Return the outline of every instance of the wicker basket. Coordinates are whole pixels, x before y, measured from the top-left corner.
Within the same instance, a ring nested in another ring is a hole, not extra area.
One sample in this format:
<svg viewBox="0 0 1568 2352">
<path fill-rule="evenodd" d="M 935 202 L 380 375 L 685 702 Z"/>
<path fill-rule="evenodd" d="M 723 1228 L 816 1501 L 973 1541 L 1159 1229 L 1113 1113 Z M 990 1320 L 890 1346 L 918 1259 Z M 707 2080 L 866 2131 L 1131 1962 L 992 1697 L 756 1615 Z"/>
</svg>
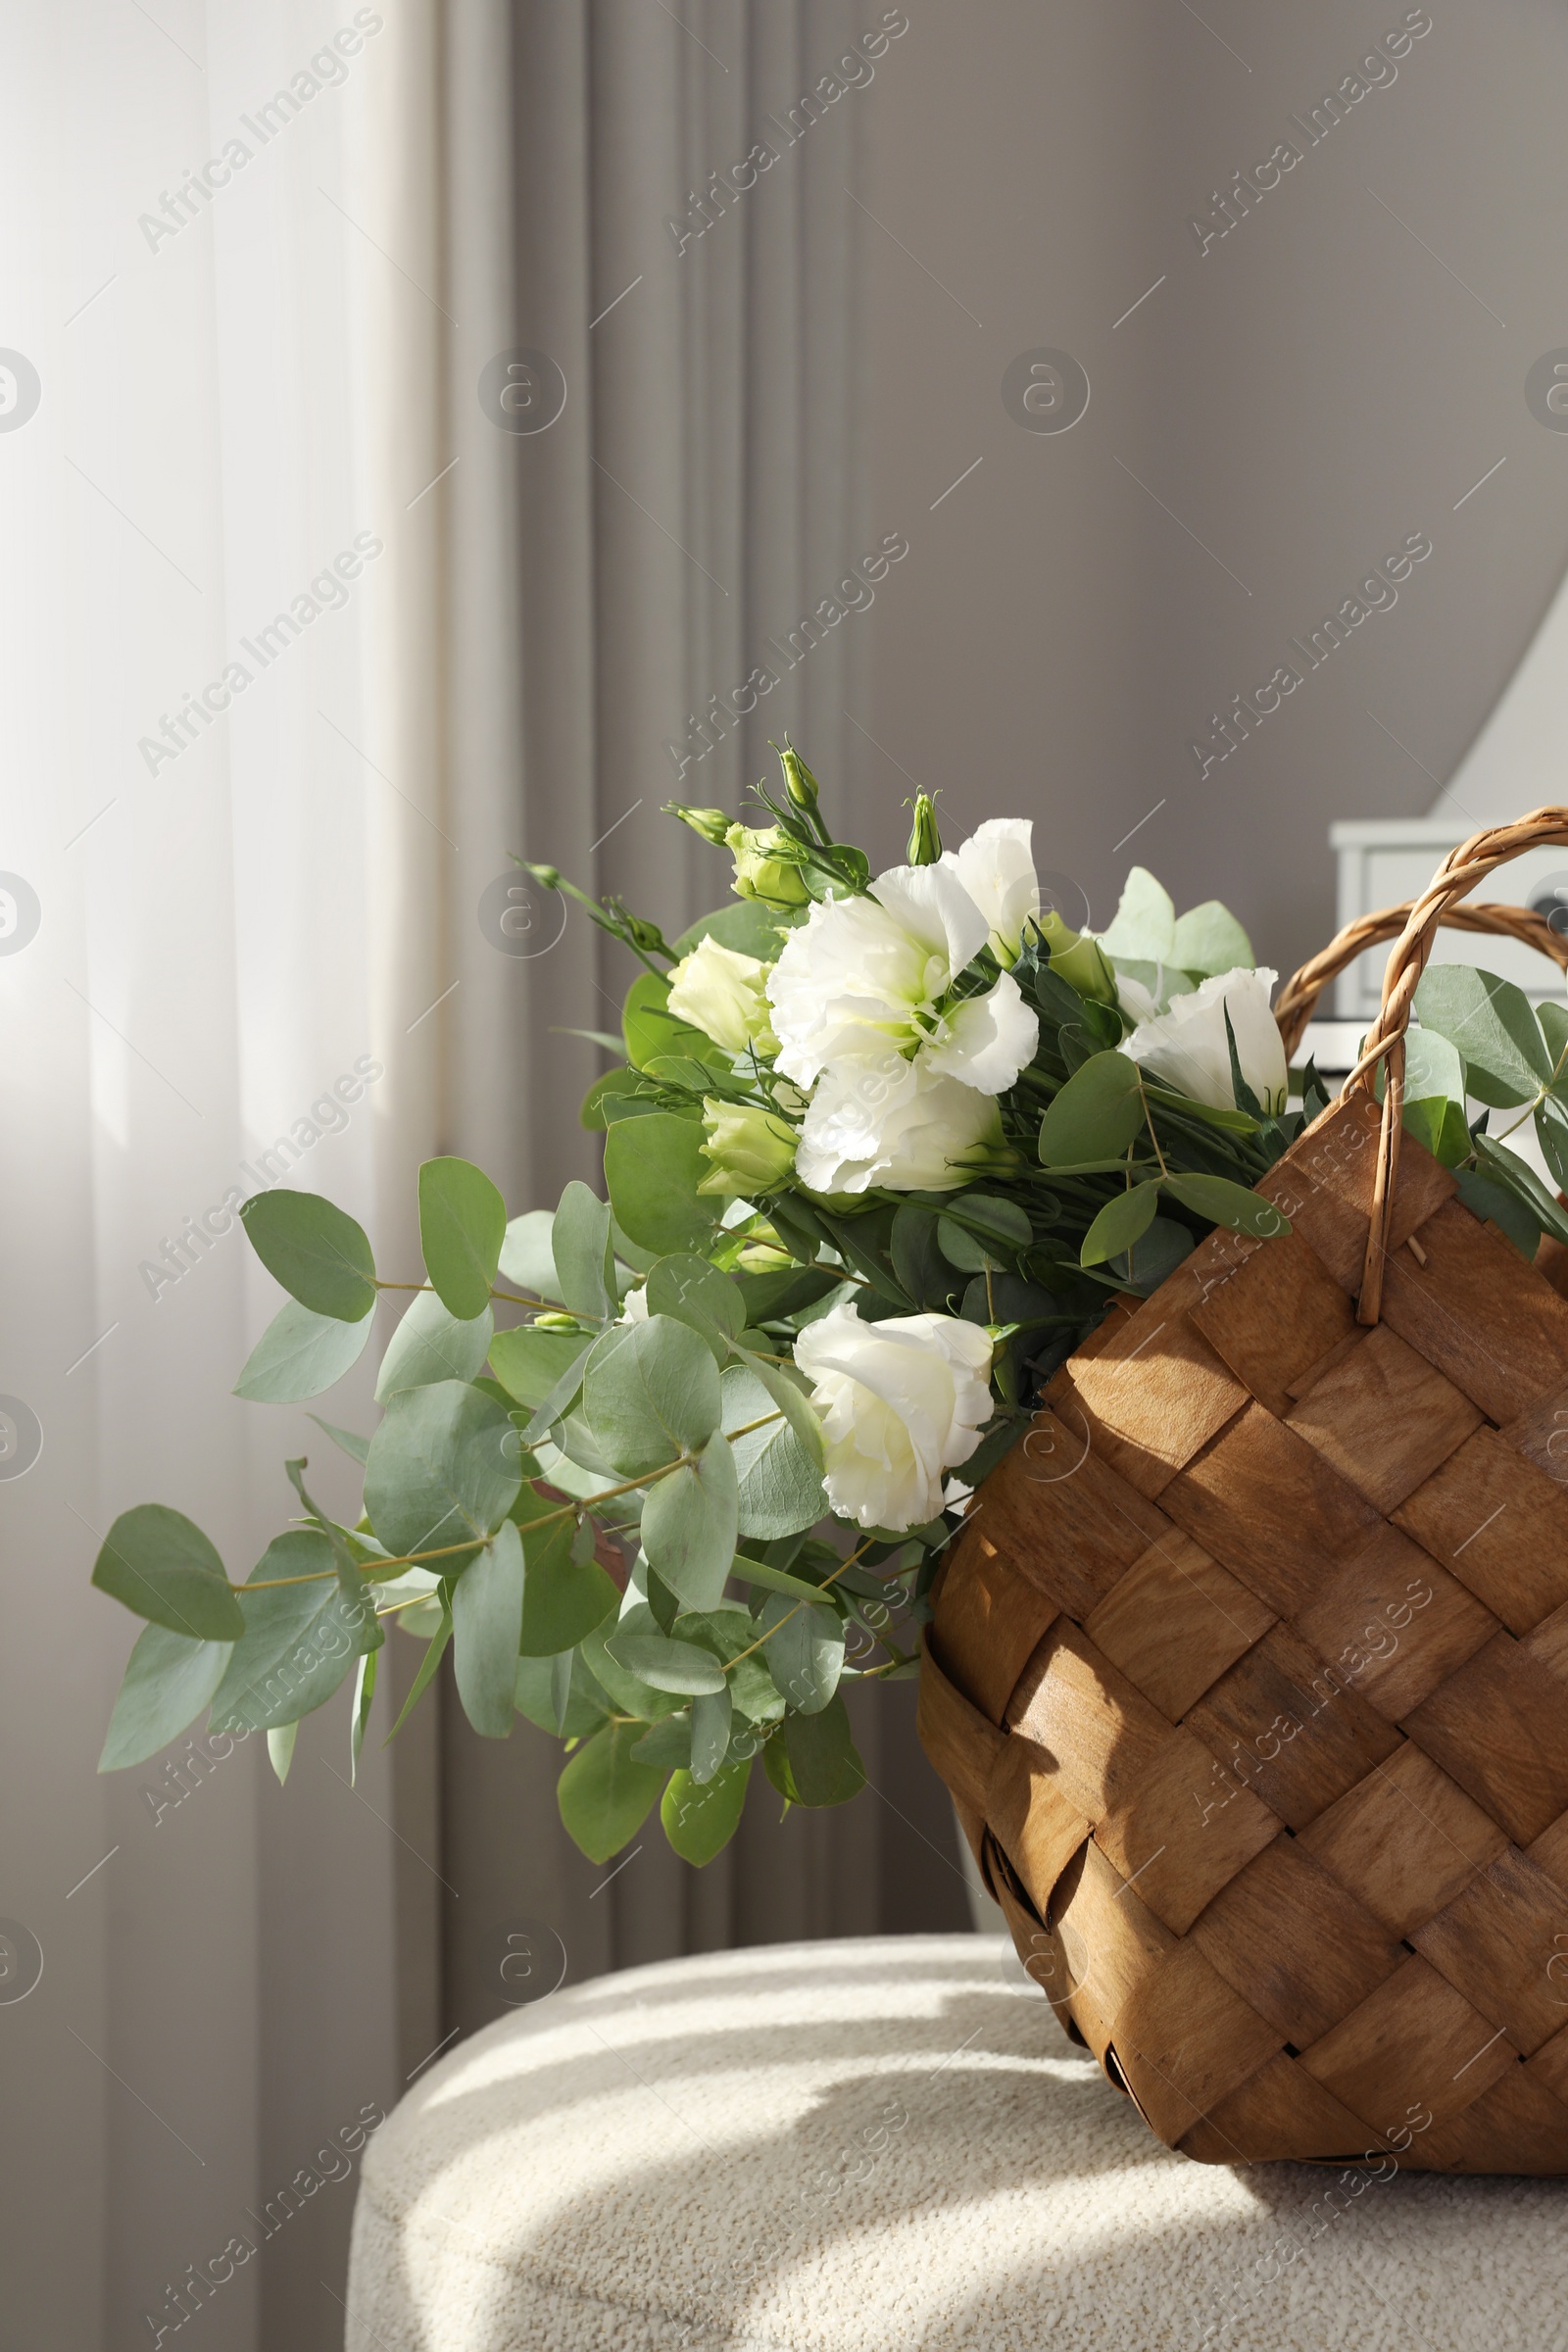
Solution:
<svg viewBox="0 0 1568 2352">
<path fill-rule="evenodd" d="M 1568 1298 L 1458 1202 L 1453 1177 L 1399 1130 L 1404 1022 L 1439 921 L 1522 938 L 1568 964 L 1568 944 L 1522 909 L 1452 905 L 1507 856 L 1568 838 L 1568 808 L 1549 808 L 1455 850 L 1423 899 L 1353 926 L 1287 987 L 1277 1009 L 1293 1048 L 1326 980 L 1375 939 L 1394 936 L 1381 1013 L 1346 1090 L 1257 1188 L 1290 1215 L 1290 1235 L 1264 1243 L 1216 1230 L 1146 1302 L 1121 1301 L 1053 1382 L 1030 1432 L 985 1482 L 937 1588 L 920 1690 L 920 1731 L 1029 1971 L 1162 2141 L 1200 2161 L 1311 2160 L 1472 2173 L 1568 2174 Z M 1378 1061 L 1389 1071 L 1383 1110 L 1372 1087 Z"/>
</svg>

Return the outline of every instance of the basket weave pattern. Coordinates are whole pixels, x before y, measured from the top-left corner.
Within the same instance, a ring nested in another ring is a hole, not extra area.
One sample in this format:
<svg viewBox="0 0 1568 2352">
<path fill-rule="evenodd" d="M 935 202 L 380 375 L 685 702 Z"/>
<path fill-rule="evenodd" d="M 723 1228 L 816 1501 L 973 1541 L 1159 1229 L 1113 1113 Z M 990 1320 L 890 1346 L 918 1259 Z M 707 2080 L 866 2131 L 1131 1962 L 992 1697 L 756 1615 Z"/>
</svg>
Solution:
<svg viewBox="0 0 1568 2352">
<path fill-rule="evenodd" d="M 1054 1380 L 1030 1431 L 988 1478 L 939 1579 L 921 1682 L 919 1729 L 1030 1973 L 1164 2142 L 1202 2162 L 1396 2160 L 1419 2170 L 1568 2174 L 1568 1300 L 1457 1200 L 1454 1178 L 1406 1136 L 1390 1170 L 1378 1103 L 1358 1090 L 1325 1112 L 1258 1187 L 1291 1218 L 1290 1235 L 1265 1242 L 1216 1230 L 1146 1302 L 1121 1302 Z M 1357 1321 L 1372 1219 L 1384 1227 L 1380 1320 Z"/>
</svg>

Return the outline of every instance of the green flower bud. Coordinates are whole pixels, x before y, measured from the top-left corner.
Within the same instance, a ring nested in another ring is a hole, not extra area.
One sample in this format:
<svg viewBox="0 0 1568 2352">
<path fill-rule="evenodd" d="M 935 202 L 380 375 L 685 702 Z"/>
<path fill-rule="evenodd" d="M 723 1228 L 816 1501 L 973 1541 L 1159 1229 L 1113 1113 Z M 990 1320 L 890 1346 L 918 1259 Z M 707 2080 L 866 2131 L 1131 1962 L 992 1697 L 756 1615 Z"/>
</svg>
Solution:
<svg viewBox="0 0 1568 2352">
<path fill-rule="evenodd" d="M 723 810 L 711 808 L 695 808 L 673 803 L 663 805 L 663 812 L 679 818 L 712 846 L 724 846 L 731 819 Z"/>
<path fill-rule="evenodd" d="M 942 858 L 943 850 L 933 802 L 927 794 L 919 792 L 913 805 L 913 819 L 906 854 L 906 861 L 911 865 L 935 864 Z"/>
<path fill-rule="evenodd" d="M 778 1190 L 793 1174 L 797 1141 L 795 1132 L 785 1121 L 761 1106 L 735 1104 L 705 1098 L 705 1141 L 701 1149 L 713 1166 L 697 1187 L 699 1195 L 749 1199 Z"/>
<path fill-rule="evenodd" d="M 562 877 L 558 868 L 552 865 L 522 860 L 523 869 L 530 874 L 541 887 L 553 891 L 560 890 Z"/>
<path fill-rule="evenodd" d="M 1115 1005 L 1118 1000 L 1114 971 L 1096 939 L 1071 930 L 1054 909 L 1037 918 L 1041 935 L 1050 952 L 1050 963 L 1084 999 Z"/>
<path fill-rule="evenodd" d="M 787 797 L 795 807 L 808 813 L 814 813 L 819 804 L 819 789 L 812 773 L 800 759 L 789 741 L 779 755 L 784 773 Z"/>
<path fill-rule="evenodd" d="M 724 837 L 735 858 L 734 891 L 739 897 L 790 907 L 807 904 L 810 896 L 793 854 L 794 846 L 778 826 L 762 831 L 732 823 Z"/>
</svg>

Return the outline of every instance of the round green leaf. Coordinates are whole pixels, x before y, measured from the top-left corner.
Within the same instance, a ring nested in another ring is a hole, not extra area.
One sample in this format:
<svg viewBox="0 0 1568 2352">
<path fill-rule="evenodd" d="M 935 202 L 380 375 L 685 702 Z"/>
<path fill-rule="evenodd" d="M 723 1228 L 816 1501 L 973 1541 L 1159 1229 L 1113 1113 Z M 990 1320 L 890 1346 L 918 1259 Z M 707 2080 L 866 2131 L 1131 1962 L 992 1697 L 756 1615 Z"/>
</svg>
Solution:
<svg viewBox="0 0 1568 2352">
<path fill-rule="evenodd" d="M 653 1314 L 643 1323 L 616 1326 L 595 1345 L 584 1371 L 583 1406 L 594 1440 L 606 1459 L 625 1477 L 640 1477 L 703 1446 L 719 1423 L 721 1404 L 720 1375 L 709 1346 L 694 1330 L 666 1315 Z"/>
<path fill-rule="evenodd" d="M 675 1852 L 697 1868 L 710 1862 L 729 1840 L 740 1823 L 751 1768 L 750 1757 L 721 1769 L 703 1786 L 689 1772 L 677 1770 L 671 1776 L 661 1804 L 661 1819 L 667 1840 Z"/>
<path fill-rule="evenodd" d="M 507 1227 L 499 1262 L 499 1272 L 510 1285 L 536 1298 L 559 1304 L 561 1298 L 553 1250 L 554 1212 L 534 1209 L 511 1220 Z"/>
<path fill-rule="evenodd" d="M 615 1624 L 608 1619 L 585 1638 L 580 1646 L 584 1662 L 616 1707 L 644 1723 L 657 1721 L 675 1711 L 678 1703 L 676 1696 L 656 1690 L 616 1663 L 608 1650 L 607 1638 L 619 1634 L 653 1634 L 661 1630 L 647 1602 L 634 1600 Z"/>
<path fill-rule="evenodd" d="M 723 1668 L 710 1651 L 692 1642 L 672 1640 L 662 1634 L 621 1632 L 617 1629 L 607 1641 L 608 1655 L 652 1688 L 686 1696 L 718 1693 L 726 1688 Z"/>
<path fill-rule="evenodd" d="M 845 1802 L 858 1793 L 865 1781 L 864 1768 L 853 1741 L 843 1698 L 836 1695 L 824 1709 L 810 1714 L 791 1713 L 784 1719 L 783 1741 L 798 1801 L 807 1806 L 823 1806 Z"/>
<path fill-rule="evenodd" d="M 163 1505 L 145 1503 L 121 1514 L 114 1522 L 95 1562 L 92 1583 L 143 1618 L 195 1641 L 234 1642 L 243 1635 L 245 1623 L 220 1555 L 199 1528 L 181 1513 Z"/>
<path fill-rule="evenodd" d="M 608 1862 L 636 1833 L 660 1795 L 663 1774 L 657 1768 L 636 1760 L 630 1751 L 642 1735 L 639 1724 L 614 1721 L 588 1740 L 567 1764 L 558 1783 L 558 1803 L 563 1824 L 581 1850 L 596 1864 Z"/>
<path fill-rule="evenodd" d="M 709 1342 L 721 1364 L 728 1356 L 725 1341 L 739 1336 L 746 1324 L 746 1306 L 739 1285 L 706 1259 L 679 1253 L 660 1258 L 648 1274 L 646 1287 L 649 1314 L 663 1314 L 690 1325 L 708 1337 L 710 1330 L 715 1336 Z"/>
<path fill-rule="evenodd" d="M 776 1594 L 766 1600 L 759 1624 L 767 1634 L 764 1650 L 773 1682 L 790 1706 L 803 1714 L 817 1714 L 832 1701 L 844 1665 L 845 1623 L 825 1604 L 797 1605 Z"/>
<path fill-rule="evenodd" d="M 732 1450 L 737 1478 L 738 1533 L 766 1542 L 801 1532 L 814 1524 L 827 1509 L 820 1471 L 764 1383 L 749 1367 L 733 1366 L 723 1374 L 723 1426 L 726 1431 L 747 1429 L 747 1435 L 733 1439 Z"/>
<path fill-rule="evenodd" d="M 384 1639 L 368 1592 L 346 1593 L 337 1578 L 331 1542 L 318 1531 L 302 1528 L 275 1538 L 251 1574 L 242 1607 L 243 1630 L 212 1701 L 213 1728 L 231 1732 L 284 1728 L 324 1703 L 342 1683 L 355 1658 L 380 1646 Z M 269 1589 L 250 1592 L 248 1587 L 266 1584 Z"/>
<path fill-rule="evenodd" d="M 1108 1052 L 1093 1054 L 1064 1084 L 1043 1115 L 1038 1152 L 1044 1167 L 1068 1167 L 1120 1154 L 1146 1123 L 1138 1066 L 1122 1053 Z"/>
<path fill-rule="evenodd" d="M 356 1324 L 368 1315 L 375 1300 L 375 1266 L 369 1241 L 360 1225 L 331 1202 L 315 1194 L 276 1188 L 248 1200 L 239 1212 L 249 1239 L 263 1262 L 292 1298 L 318 1314 Z"/>
<path fill-rule="evenodd" d="M 511 1510 L 521 1485 L 520 1446 L 512 1417 L 493 1398 L 467 1384 L 446 1381 L 394 1394 L 372 1439 L 366 1468 L 365 1504 L 376 1537 L 396 1558 L 464 1542 L 485 1542 Z"/>
<path fill-rule="evenodd" d="M 730 1443 L 720 1431 L 710 1440 L 698 1459 L 650 1487 L 641 1519 L 641 1542 L 650 1564 L 689 1609 L 710 1609 L 721 1595 L 737 1544 L 738 1493 L 736 1467 Z"/>
<path fill-rule="evenodd" d="M 525 1570 L 523 1545 L 516 1526 L 506 1520 L 477 1558 L 470 1561 L 457 1581 L 452 1600 L 456 1680 L 464 1709 L 475 1731 L 485 1738 L 509 1737 L 514 1710 L 515 1678 L 522 1631 Z"/>
<path fill-rule="evenodd" d="M 523 1655 L 548 1658 L 574 1647 L 615 1611 L 620 1596 L 614 1582 L 595 1558 L 572 1559 L 573 1520 L 559 1516 L 560 1505 L 539 1494 L 535 1486 L 524 1484 L 511 1514 L 520 1530 L 527 1561 L 521 1639 Z"/>
<path fill-rule="evenodd" d="M 605 1177 L 616 1221 L 633 1242 L 662 1254 L 707 1247 L 724 1204 L 698 1194 L 698 1184 L 712 1171 L 703 1150 L 705 1130 L 700 1122 L 662 1111 L 650 1116 L 616 1121 L 606 1131 Z"/>
<path fill-rule="evenodd" d="M 591 1342 L 589 1334 L 537 1329 L 535 1325 L 525 1324 L 494 1336 L 489 1351 L 491 1365 L 503 1388 L 519 1403 L 532 1409 L 542 1405 L 572 1366 L 585 1356 Z"/>
<path fill-rule="evenodd" d="M 418 1182 L 420 1245 L 429 1278 L 452 1316 L 466 1322 L 479 1316 L 487 1305 L 507 1232 L 506 1206 L 498 1190 L 481 1170 L 460 1157 L 436 1157 L 420 1167 Z"/>
<path fill-rule="evenodd" d="M 222 1678 L 231 1650 L 230 1643 L 194 1641 L 158 1624 L 148 1624 L 135 1642 L 114 1708 L 98 1768 L 101 1773 L 140 1764 L 177 1737 L 210 1702 Z"/>
<path fill-rule="evenodd" d="M 335 1384 L 361 1356 L 369 1338 L 373 1319 L 373 1296 L 371 1305 L 356 1323 L 318 1313 L 291 1298 L 280 1308 L 247 1360 L 232 1393 L 250 1401 L 300 1401 L 318 1396 Z"/>
<path fill-rule="evenodd" d="M 385 1351 L 375 1386 L 376 1400 L 383 1402 L 395 1393 L 445 1380 L 470 1382 L 483 1370 L 493 1334 L 493 1311 L 488 1304 L 477 1317 L 464 1322 L 452 1315 L 436 1291 L 417 1293 L 401 1319 Z"/>
</svg>

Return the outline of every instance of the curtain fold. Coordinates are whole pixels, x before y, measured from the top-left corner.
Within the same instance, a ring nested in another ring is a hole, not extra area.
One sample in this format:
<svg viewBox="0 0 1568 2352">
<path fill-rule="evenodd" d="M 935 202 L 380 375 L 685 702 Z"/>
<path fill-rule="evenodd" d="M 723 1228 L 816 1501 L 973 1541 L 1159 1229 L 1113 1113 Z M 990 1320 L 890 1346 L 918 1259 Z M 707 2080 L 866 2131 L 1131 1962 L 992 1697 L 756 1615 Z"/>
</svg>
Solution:
<svg viewBox="0 0 1568 2352">
<path fill-rule="evenodd" d="M 827 0 L 691 0 L 677 13 L 623 0 L 522 0 L 451 21 L 449 306 L 466 321 L 452 397 L 466 482 L 450 506 L 454 678 L 451 755 L 465 849 L 452 923 L 468 937 L 466 969 L 485 970 L 471 901 L 490 876 L 468 858 L 469 807 L 512 824 L 504 845 L 552 862 L 593 892 L 617 891 L 673 933 L 726 893 L 729 863 L 659 812 L 668 797 L 740 811 L 746 786 L 777 766 L 767 745 L 790 731 L 830 788 L 850 833 L 858 663 L 855 620 L 826 617 L 853 564 L 874 544 L 861 494 L 859 100 L 833 69 L 861 24 Z M 504 2005 L 497 1958 L 518 1920 L 562 1940 L 572 1976 L 731 1942 L 966 1921 L 951 1821 L 922 1786 L 906 1690 L 861 1694 L 858 1731 L 879 1800 L 783 1823 L 760 1776 L 729 1851 L 701 1874 L 678 1862 L 652 1821 L 637 1856 L 612 1879 L 572 1848 L 555 1814 L 559 1748 L 520 1720 L 506 1744 L 478 1741 L 455 1706 L 443 1712 L 445 1922 L 446 2024 L 472 2028 Z M 632 966 L 582 920 L 536 893 L 523 917 L 532 954 L 503 958 L 450 1001 L 446 1144 L 491 1164 L 514 1205 L 551 1204 L 568 1176 L 599 1177 L 597 1143 L 577 1128 L 574 1109 L 605 1057 L 570 1030 L 614 1029 Z M 543 351 L 565 377 L 565 407 L 539 432 L 502 432 L 474 399 L 469 309 L 482 318 L 487 352 Z M 485 778 L 459 746 L 485 708 Z M 497 101 L 504 25 L 510 124 Z M 511 207 L 493 201 L 510 159 Z M 500 786 L 512 727 L 511 801 Z"/>
</svg>

